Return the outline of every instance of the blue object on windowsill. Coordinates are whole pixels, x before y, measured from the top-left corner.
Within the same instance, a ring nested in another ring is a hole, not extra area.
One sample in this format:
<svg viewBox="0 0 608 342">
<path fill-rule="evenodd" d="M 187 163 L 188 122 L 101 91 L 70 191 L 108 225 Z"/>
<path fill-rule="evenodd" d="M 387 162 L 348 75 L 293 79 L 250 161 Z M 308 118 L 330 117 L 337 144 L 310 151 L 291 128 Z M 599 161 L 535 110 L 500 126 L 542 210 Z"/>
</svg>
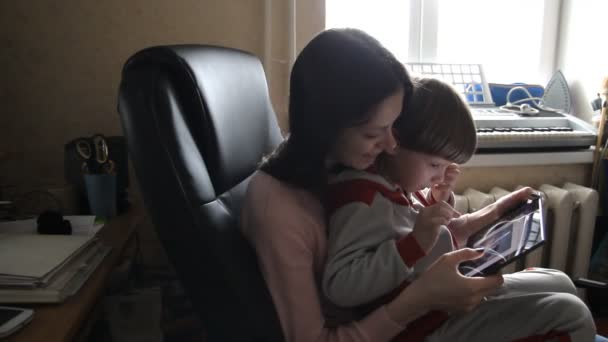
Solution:
<svg viewBox="0 0 608 342">
<path fill-rule="evenodd" d="M 489 83 L 490 92 L 493 100 L 496 106 L 501 106 L 507 104 L 507 95 L 509 91 L 513 88 L 518 86 L 526 88 L 530 93 L 533 97 L 540 98 L 544 95 L 544 87 L 540 85 L 529 84 L 521 83 L 505 84 L 493 83 Z M 512 103 L 518 100 L 524 99 L 530 97 L 522 90 L 514 90 L 511 95 L 510 102 Z M 518 104 L 527 103 L 533 106 L 536 104 L 533 102 L 524 101 Z"/>
</svg>

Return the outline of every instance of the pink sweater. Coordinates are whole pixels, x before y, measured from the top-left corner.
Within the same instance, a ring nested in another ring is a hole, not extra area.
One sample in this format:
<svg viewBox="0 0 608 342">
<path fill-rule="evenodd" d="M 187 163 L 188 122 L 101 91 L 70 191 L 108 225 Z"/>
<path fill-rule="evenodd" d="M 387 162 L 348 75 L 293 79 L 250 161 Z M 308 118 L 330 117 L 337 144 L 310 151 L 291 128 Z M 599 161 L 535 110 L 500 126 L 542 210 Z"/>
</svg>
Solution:
<svg viewBox="0 0 608 342">
<path fill-rule="evenodd" d="M 253 245 L 257 253 L 259 265 L 268 286 L 281 322 L 286 340 L 290 342 L 335 341 L 372 341 L 376 342 L 389 341 L 405 328 L 389 318 L 386 308 L 382 306 L 361 320 L 333 328 L 325 328 L 325 319 L 322 312 L 322 304 L 320 290 L 320 283 L 326 259 L 327 248 L 326 227 L 323 210 L 318 200 L 306 191 L 289 186 L 262 172 L 254 175 L 248 188 L 242 216 L 242 228 L 246 237 Z"/>
</svg>

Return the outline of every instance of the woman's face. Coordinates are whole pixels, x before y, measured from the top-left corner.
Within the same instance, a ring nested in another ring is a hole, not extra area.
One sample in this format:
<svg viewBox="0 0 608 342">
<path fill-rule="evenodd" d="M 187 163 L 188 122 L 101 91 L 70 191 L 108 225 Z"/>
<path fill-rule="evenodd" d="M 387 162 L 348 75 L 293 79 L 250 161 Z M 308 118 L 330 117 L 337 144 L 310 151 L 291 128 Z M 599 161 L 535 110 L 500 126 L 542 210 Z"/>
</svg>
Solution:
<svg viewBox="0 0 608 342">
<path fill-rule="evenodd" d="M 379 154 L 383 152 L 394 153 L 396 142 L 392 132 L 392 125 L 402 111 L 404 93 L 403 89 L 399 89 L 381 102 L 371 109 L 370 118 L 366 123 L 344 129 L 338 137 L 333 147 L 330 152 L 328 164 L 339 164 L 361 170 L 366 169 L 372 165 Z"/>
</svg>

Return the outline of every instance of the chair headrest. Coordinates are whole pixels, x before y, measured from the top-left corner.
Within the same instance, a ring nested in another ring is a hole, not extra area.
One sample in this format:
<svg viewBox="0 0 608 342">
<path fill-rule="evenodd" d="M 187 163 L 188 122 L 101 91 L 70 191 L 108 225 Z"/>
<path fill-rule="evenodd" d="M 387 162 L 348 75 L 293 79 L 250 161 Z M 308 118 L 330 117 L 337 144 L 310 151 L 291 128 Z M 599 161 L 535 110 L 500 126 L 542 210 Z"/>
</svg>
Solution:
<svg viewBox="0 0 608 342">
<path fill-rule="evenodd" d="M 127 74 L 144 70 L 163 70 L 177 93 L 176 97 L 180 110 L 204 161 L 217 197 L 246 179 L 256 168 L 262 157 L 271 151 L 282 139 L 269 97 L 264 70 L 258 58 L 247 52 L 229 48 L 206 45 L 174 45 L 147 48 L 139 52 L 129 59 L 123 70 L 123 80 L 128 78 Z"/>
</svg>

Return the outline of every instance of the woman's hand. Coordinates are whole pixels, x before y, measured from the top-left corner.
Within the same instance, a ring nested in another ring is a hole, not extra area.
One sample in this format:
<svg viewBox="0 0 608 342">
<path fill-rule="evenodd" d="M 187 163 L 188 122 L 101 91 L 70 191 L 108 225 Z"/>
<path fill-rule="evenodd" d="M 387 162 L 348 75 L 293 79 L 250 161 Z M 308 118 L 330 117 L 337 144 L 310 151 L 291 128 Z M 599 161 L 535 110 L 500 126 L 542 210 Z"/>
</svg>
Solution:
<svg viewBox="0 0 608 342">
<path fill-rule="evenodd" d="M 451 313 L 460 312 L 467 312 L 473 309 L 482 301 L 484 297 L 493 294 L 496 290 L 503 282 L 503 278 L 501 274 L 484 277 L 465 277 L 458 270 L 458 265 L 462 262 L 479 258 L 483 255 L 483 251 L 467 248 L 444 254 L 425 272 L 410 286 L 414 286 L 415 282 L 424 292 L 421 296 L 426 297 L 431 309 L 446 311 Z"/>
<path fill-rule="evenodd" d="M 387 312 L 392 319 L 401 324 L 406 324 L 411 321 L 431 310 L 439 310 L 451 313 L 466 312 L 473 310 L 485 297 L 494 293 L 503 283 L 503 277 L 499 274 L 486 277 L 464 277 L 458 270 L 458 265 L 462 262 L 480 257 L 484 253 L 468 248 L 444 254 L 437 261 L 409 286 L 402 291 L 400 295 L 386 306 Z"/>
</svg>

